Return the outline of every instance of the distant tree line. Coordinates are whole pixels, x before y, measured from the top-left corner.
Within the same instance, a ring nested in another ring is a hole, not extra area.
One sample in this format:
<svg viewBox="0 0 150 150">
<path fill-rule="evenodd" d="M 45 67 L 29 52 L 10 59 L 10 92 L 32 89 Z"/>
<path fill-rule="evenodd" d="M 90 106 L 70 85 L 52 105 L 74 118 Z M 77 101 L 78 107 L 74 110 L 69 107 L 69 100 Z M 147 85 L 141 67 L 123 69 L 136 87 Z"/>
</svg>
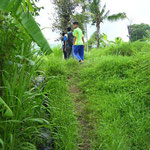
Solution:
<svg viewBox="0 0 150 150">
<path fill-rule="evenodd" d="M 136 40 L 141 40 L 147 38 L 149 38 L 150 36 L 150 25 L 142 23 L 140 24 L 135 24 L 128 26 L 129 38 L 131 42 L 138 41 Z"/>
<path fill-rule="evenodd" d="M 78 21 L 80 25 L 80 28 L 84 31 L 86 31 L 85 28 L 86 23 L 90 23 L 96 27 L 96 31 L 93 36 L 92 39 L 94 39 L 94 42 L 98 49 L 100 46 L 100 42 L 103 37 L 100 31 L 101 31 L 101 24 L 104 23 L 105 20 L 112 21 L 116 21 L 120 19 L 122 20 L 127 18 L 126 13 L 124 12 L 120 12 L 117 14 L 110 14 L 110 10 L 107 10 L 106 5 L 107 4 L 102 5 L 102 1 L 100 0 L 53 0 L 53 2 L 55 9 L 55 21 L 53 24 L 53 30 L 54 30 L 60 33 L 64 32 L 69 25 L 70 27 L 73 21 Z M 150 26 L 147 24 L 142 24 L 137 24 L 129 25 L 128 28 L 129 35 L 129 39 L 131 42 L 149 37 L 150 37 Z"/>
</svg>

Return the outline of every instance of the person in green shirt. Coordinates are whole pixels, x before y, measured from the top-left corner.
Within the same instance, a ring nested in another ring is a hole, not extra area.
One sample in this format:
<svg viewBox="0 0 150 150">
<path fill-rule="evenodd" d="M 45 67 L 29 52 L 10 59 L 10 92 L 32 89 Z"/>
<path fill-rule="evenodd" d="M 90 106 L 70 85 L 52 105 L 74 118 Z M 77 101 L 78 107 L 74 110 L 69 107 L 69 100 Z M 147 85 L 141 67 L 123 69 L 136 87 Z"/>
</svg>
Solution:
<svg viewBox="0 0 150 150">
<path fill-rule="evenodd" d="M 79 23 L 78 22 L 74 22 L 73 25 L 74 30 L 73 33 L 74 39 L 73 43 L 74 47 L 73 45 L 74 54 L 78 61 L 81 63 L 84 61 L 84 36 L 81 29 L 79 27 Z"/>
</svg>

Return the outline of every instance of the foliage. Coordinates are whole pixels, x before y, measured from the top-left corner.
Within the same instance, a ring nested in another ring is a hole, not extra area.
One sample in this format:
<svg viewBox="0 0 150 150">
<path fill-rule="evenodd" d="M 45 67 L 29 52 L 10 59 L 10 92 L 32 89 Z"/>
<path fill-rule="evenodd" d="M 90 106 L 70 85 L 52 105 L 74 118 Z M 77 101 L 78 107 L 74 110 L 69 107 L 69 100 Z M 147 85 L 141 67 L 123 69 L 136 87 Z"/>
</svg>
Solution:
<svg viewBox="0 0 150 150">
<path fill-rule="evenodd" d="M 123 41 L 121 37 L 119 37 L 115 38 L 115 41 L 110 41 L 108 40 L 108 36 L 104 33 L 102 34 L 100 34 L 100 40 L 99 41 L 101 48 L 108 47 L 112 45 L 118 45 L 123 44 L 124 41 Z M 96 42 L 97 37 L 97 33 L 95 32 L 94 32 L 90 39 L 88 41 L 89 48 L 90 50 L 95 47 L 97 40 Z"/>
<path fill-rule="evenodd" d="M 0 10 L 4 11 L 2 12 L 7 12 L 11 14 L 22 26 L 27 32 L 30 37 L 39 45 L 44 52 L 51 51 L 50 47 L 47 41 L 44 37 L 40 29 L 32 16 L 29 11 L 33 12 L 34 11 L 30 1 L 31 0 L 27 0 L 25 4 L 25 0 L 23 1 L 23 5 L 21 0 L 14 1 L 4 0 L 0 0 L 1 5 L 0 6 Z M 27 5 L 29 10 L 28 12 L 27 7 Z M 22 8 L 23 6 L 23 10 Z"/>
<path fill-rule="evenodd" d="M 90 5 L 89 9 L 91 14 L 92 24 L 95 25 L 96 25 L 97 31 L 96 30 L 97 36 L 97 47 L 98 49 L 100 45 L 99 40 L 100 42 L 100 28 L 101 22 L 102 24 L 105 20 L 112 21 L 116 21 L 120 19 L 122 20 L 126 18 L 126 14 L 125 13 L 121 13 L 110 15 L 108 14 L 110 14 L 110 10 L 106 10 L 106 3 L 104 6 L 100 7 L 101 3 L 101 0 L 88 0 L 90 1 Z"/>
<path fill-rule="evenodd" d="M 77 148 L 78 133 L 77 124 L 78 124 L 75 116 L 74 111 L 73 105 L 69 92 L 67 78 L 67 71 L 68 62 L 65 62 L 62 58 L 61 52 L 60 52 L 59 48 L 54 48 L 53 51 L 54 51 L 54 55 L 42 57 L 42 62 L 43 62 L 39 69 L 46 75 L 46 79 L 47 83 L 45 87 L 45 92 L 47 93 L 47 97 L 49 98 L 50 116 L 50 121 L 52 125 L 52 131 L 54 140 L 55 148 L 56 149 L 76 150 Z"/>
<path fill-rule="evenodd" d="M 136 24 L 128 26 L 129 35 L 130 41 L 135 42 L 133 41 L 141 40 L 148 37 L 148 33 L 147 35 L 148 31 L 150 31 L 150 25 L 142 23 L 143 24 Z"/>
<path fill-rule="evenodd" d="M 37 52 L 32 45 L 34 39 L 41 47 L 47 43 L 43 42 L 46 41 L 41 32 L 39 28 L 35 22 L 33 18 L 28 11 L 26 7 L 31 7 L 29 0 L 27 6 L 25 5 L 26 13 L 19 7 L 21 1 L 5 1 L 1 0 L 0 10 L 0 59 L 0 122 L 0 149 L 4 150 L 17 149 L 15 150 L 26 149 L 36 149 L 38 146 L 38 144 L 42 144 L 45 142 L 41 134 L 41 128 L 44 127 L 50 128 L 50 124 L 48 118 L 45 119 L 45 114 L 46 108 L 42 105 L 45 95 L 43 94 L 42 87 L 38 87 L 33 84 L 34 77 L 38 76 L 36 73 L 39 63 L 39 59 L 37 62 L 36 56 Z M 42 39 L 38 40 L 35 36 L 35 30 Z M 49 47 L 43 47 L 43 52 L 50 50 L 49 45 L 46 45 Z M 36 28 L 33 32 L 33 29 L 29 24 Z M 28 9 L 32 12 L 31 8 Z"/>
<path fill-rule="evenodd" d="M 55 31 L 59 30 L 58 31 L 62 32 L 66 31 L 67 27 L 70 26 L 71 26 L 71 17 L 73 14 L 77 5 L 74 0 L 73 1 L 71 0 L 53 0 L 53 3 L 55 7 L 56 12 L 56 16 L 55 21 L 53 25 L 53 30 Z"/>
<path fill-rule="evenodd" d="M 93 45 L 96 45 L 96 40 L 97 36 L 96 38 L 97 34 L 98 33 L 94 32 L 88 41 L 88 45 L 90 49 L 93 48 Z"/>
<path fill-rule="evenodd" d="M 80 144 L 79 137 L 79 127 L 72 100 L 69 92 L 68 83 L 68 77 L 74 77 L 79 78 L 77 84 L 82 91 L 80 96 L 87 99 L 85 106 L 84 111 L 89 122 L 90 134 L 86 134 L 91 137 L 91 145 L 92 149 L 113 150 L 144 149 L 150 149 L 150 129 L 149 125 L 150 119 L 150 99 L 149 95 L 150 85 L 150 69 L 150 44 L 147 42 L 124 43 L 120 38 L 116 38 L 115 43 L 103 48 L 98 51 L 92 50 L 89 54 L 85 56 L 85 64 L 80 65 L 74 58 L 66 61 L 62 60 L 62 53 L 59 46 L 54 48 L 52 54 L 47 56 L 43 55 L 39 56 L 33 46 L 33 39 L 42 46 L 45 40 L 39 39 L 30 31 L 34 28 L 29 29 L 31 24 L 39 31 L 38 26 L 34 24 L 34 20 L 28 11 L 27 7 L 29 7 L 30 12 L 34 13 L 30 1 L 23 1 L 23 9 L 19 7 L 21 0 L 12 1 L 0 0 L 0 8 L 8 13 L 0 12 L 0 91 L 0 150 L 29 150 L 44 149 L 48 148 L 62 150 L 76 150 Z M 103 41 L 108 41 L 107 36 L 103 33 Z M 46 50 L 47 46 L 42 49 Z"/>
<path fill-rule="evenodd" d="M 87 1 L 87 0 L 57 0 L 53 0 L 53 3 L 55 7 L 56 12 L 56 16 L 55 21 L 53 25 L 53 30 L 61 33 L 63 32 L 67 32 L 67 28 L 68 26 L 72 27 L 72 23 L 75 21 L 77 21 L 79 22 L 79 26 L 84 32 L 84 27 L 85 23 L 89 21 L 89 15 L 90 14 L 86 13 L 87 6 L 88 8 Z M 76 10 L 79 9 L 81 9 L 81 11 L 80 13 Z"/>
<path fill-rule="evenodd" d="M 29 51 L 33 48 L 32 47 L 22 46 L 22 50 L 18 51 L 18 55 L 11 56 L 12 61 L 9 65 L 6 60 L 4 65 L 5 71 L 3 74 L 3 95 L 0 99 L 0 149 L 5 150 L 9 150 L 13 149 L 17 150 L 30 149 L 44 149 L 47 145 L 49 148 L 64 149 L 71 149 L 75 150 L 77 146 L 78 131 L 76 125 L 77 123 L 76 118 L 73 112 L 73 107 L 68 90 L 66 69 L 65 65 L 65 61 L 61 59 L 62 57 L 59 47 L 54 49 L 54 53 L 49 56 L 41 56 L 37 59 L 35 59 L 33 51 Z M 41 78 L 45 79 L 41 82 Z M 26 56 L 27 53 L 30 56 Z M 44 138 L 46 134 L 46 139 Z M 22 43 L 25 44 L 25 41 Z M 44 144 L 48 143 L 48 145 Z"/>
<path fill-rule="evenodd" d="M 149 38 L 150 40 L 150 31 L 149 30 L 146 32 L 146 36 L 143 38 Z"/>
</svg>

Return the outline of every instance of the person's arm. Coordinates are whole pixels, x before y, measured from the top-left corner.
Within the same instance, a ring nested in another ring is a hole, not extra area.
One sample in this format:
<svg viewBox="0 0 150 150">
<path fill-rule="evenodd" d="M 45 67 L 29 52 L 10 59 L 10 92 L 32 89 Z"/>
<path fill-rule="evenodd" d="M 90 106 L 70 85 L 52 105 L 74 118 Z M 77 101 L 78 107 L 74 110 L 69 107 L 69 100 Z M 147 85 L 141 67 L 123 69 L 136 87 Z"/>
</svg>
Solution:
<svg viewBox="0 0 150 150">
<path fill-rule="evenodd" d="M 64 50 L 67 51 L 67 37 L 65 35 L 64 39 L 65 45 L 64 46 Z"/>
<path fill-rule="evenodd" d="M 77 38 L 78 37 L 74 37 L 73 45 L 75 45 Z"/>
<path fill-rule="evenodd" d="M 76 44 L 77 36 L 76 30 L 74 30 L 73 35 L 74 37 L 73 41 L 73 45 L 75 45 Z"/>
<path fill-rule="evenodd" d="M 67 41 L 65 41 L 65 51 L 67 51 Z"/>
<path fill-rule="evenodd" d="M 82 39 L 84 46 L 85 44 L 84 35 L 83 37 L 82 35 Z"/>
</svg>

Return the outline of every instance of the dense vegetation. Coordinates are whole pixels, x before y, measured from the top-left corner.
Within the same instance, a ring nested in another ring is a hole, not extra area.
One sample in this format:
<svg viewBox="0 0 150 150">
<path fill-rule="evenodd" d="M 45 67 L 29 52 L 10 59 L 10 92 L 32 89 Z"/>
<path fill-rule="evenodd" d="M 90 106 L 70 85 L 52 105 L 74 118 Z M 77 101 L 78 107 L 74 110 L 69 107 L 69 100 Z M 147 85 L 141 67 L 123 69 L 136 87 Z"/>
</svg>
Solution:
<svg viewBox="0 0 150 150">
<path fill-rule="evenodd" d="M 85 63 L 81 65 L 74 59 L 70 59 L 66 61 L 62 59 L 62 53 L 59 47 L 53 49 L 53 53 L 48 55 L 43 54 L 46 50 L 51 50 L 46 40 L 43 36 L 37 24 L 27 10 L 27 6 L 32 10 L 30 1 L 25 1 L 23 10 L 19 8 L 21 1 L 12 1 L 0 0 L 4 4 L 0 6 L 0 84 L 0 150 L 41 150 L 45 149 L 68 150 L 86 149 L 97 150 L 146 150 L 150 149 L 150 116 L 150 52 L 150 45 L 149 41 L 143 42 L 138 41 L 133 43 L 126 43 L 117 37 L 115 42 L 107 41 L 107 36 L 103 35 L 101 47 L 104 48 L 90 50 L 90 53 L 85 55 Z M 34 46 L 34 40 L 40 45 L 43 51 L 36 50 Z M 91 40 L 91 47 L 96 38 L 95 33 Z M 38 34 L 36 36 L 30 25 L 32 25 Z"/>
<path fill-rule="evenodd" d="M 67 82 L 67 78 L 66 71 L 64 67 L 64 61 L 52 55 L 47 57 L 44 57 L 32 60 L 16 55 L 15 61 L 11 64 L 6 64 L 4 67 L 6 73 L 3 73 L 3 95 L 0 99 L 0 149 L 5 150 L 21 150 L 25 149 L 28 150 L 37 149 L 41 150 L 45 148 L 54 149 L 76 149 L 77 144 L 77 121 L 75 116 L 73 112 L 73 107 L 71 99 L 68 91 Z M 24 49 L 28 51 L 28 47 Z M 42 63 L 42 65 L 38 65 Z"/>
<path fill-rule="evenodd" d="M 85 107 L 88 114 L 91 124 L 94 128 L 91 133 L 92 137 L 92 149 L 111 150 L 130 150 L 128 149 L 136 150 L 138 149 L 145 150 L 150 148 L 149 140 L 150 142 L 150 129 L 149 125 L 150 121 L 149 114 L 150 116 L 150 98 L 149 94 L 150 88 L 150 44 L 143 42 L 137 42 L 133 43 L 124 43 L 118 46 L 113 45 L 107 48 L 101 49 L 99 51 L 93 50 L 88 57 L 88 62 L 84 66 L 80 72 L 79 76 L 81 80 L 80 87 L 82 90 L 85 97 L 87 98 L 88 102 Z"/>
<path fill-rule="evenodd" d="M 20 51 L 16 51 L 7 61 L 8 56 L 4 55 L 5 60 L 3 66 L 6 70 L 3 73 L 3 86 L 2 88 L 3 94 L 0 99 L 1 110 L 0 127 L 0 145 L 2 150 L 43 149 L 46 147 L 53 149 L 64 149 L 69 150 L 78 149 L 83 141 L 81 133 L 80 123 L 78 119 L 78 115 L 75 110 L 74 103 L 69 90 L 70 78 L 76 79 L 71 82 L 81 90 L 78 98 L 85 100 L 83 111 L 79 116 L 84 118 L 88 122 L 89 129 L 87 134 L 90 141 L 90 148 L 93 149 L 116 150 L 139 149 L 144 150 L 150 148 L 149 139 L 150 141 L 149 115 L 150 102 L 149 104 L 150 76 L 150 46 L 148 42 L 123 43 L 110 45 L 110 46 L 98 50 L 94 49 L 86 56 L 85 64 L 81 65 L 73 58 L 65 62 L 62 58 L 62 54 L 58 48 L 54 49 L 54 53 L 48 56 L 41 56 L 37 58 L 33 54 L 32 46 L 29 39 L 24 34 L 20 34 L 21 38 L 25 37 L 23 45 L 16 43 L 17 46 L 21 45 Z"/>
<path fill-rule="evenodd" d="M 142 40 L 146 38 L 149 38 L 150 37 L 149 32 L 150 34 L 150 25 L 142 23 L 143 24 L 135 24 L 128 26 L 129 36 L 130 41 L 135 42 L 133 41 Z"/>
</svg>

